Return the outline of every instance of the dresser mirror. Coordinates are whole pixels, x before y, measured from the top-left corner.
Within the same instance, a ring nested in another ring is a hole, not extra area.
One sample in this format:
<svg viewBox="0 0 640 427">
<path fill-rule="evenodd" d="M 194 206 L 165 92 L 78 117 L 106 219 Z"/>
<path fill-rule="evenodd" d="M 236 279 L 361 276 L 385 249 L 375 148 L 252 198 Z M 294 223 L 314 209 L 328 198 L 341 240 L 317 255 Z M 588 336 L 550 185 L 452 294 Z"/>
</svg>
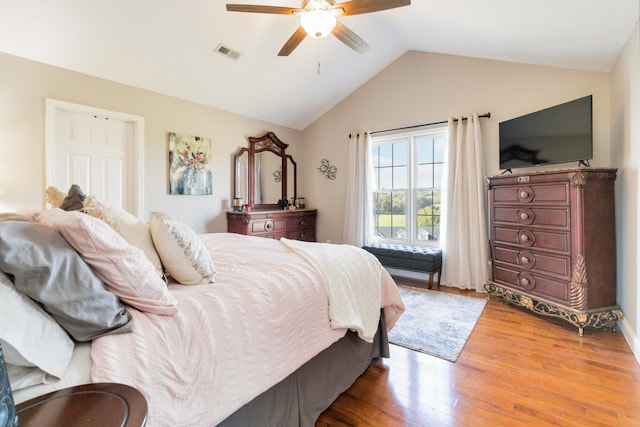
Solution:
<svg viewBox="0 0 640 427">
<path fill-rule="evenodd" d="M 241 148 L 235 156 L 235 169 L 234 173 L 235 189 L 235 197 L 240 198 L 254 209 L 258 210 L 279 209 L 278 200 L 288 200 L 297 198 L 297 165 L 290 155 L 286 154 L 286 149 L 288 145 L 279 140 L 273 132 L 269 132 L 260 137 L 249 137 L 249 147 Z"/>
</svg>

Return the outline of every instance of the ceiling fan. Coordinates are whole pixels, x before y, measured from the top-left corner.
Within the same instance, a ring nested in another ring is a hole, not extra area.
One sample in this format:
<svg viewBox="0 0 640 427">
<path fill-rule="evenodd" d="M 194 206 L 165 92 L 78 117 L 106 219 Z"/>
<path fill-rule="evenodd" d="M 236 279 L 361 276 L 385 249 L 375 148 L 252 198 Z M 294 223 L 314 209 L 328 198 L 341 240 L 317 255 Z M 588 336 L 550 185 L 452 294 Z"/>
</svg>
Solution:
<svg viewBox="0 0 640 427">
<path fill-rule="evenodd" d="M 332 34 L 352 49 L 359 53 L 365 53 L 370 47 L 363 39 L 336 19 L 337 16 L 347 16 L 380 11 L 410 5 L 411 0 L 353 0 L 336 4 L 335 0 L 303 0 L 301 8 L 259 5 L 226 4 L 227 11 L 240 12 L 279 14 L 300 16 L 300 26 L 287 41 L 277 55 L 282 56 L 288 56 L 302 41 L 308 35 L 315 38 L 322 38 Z"/>
</svg>

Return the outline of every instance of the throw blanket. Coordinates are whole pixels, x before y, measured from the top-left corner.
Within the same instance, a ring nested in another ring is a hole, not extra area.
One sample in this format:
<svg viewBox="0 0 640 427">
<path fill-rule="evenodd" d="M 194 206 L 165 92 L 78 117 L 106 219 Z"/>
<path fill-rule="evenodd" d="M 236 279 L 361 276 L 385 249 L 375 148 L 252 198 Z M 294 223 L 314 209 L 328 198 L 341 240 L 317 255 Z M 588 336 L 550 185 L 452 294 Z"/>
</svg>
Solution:
<svg viewBox="0 0 640 427">
<path fill-rule="evenodd" d="M 329 314 L 331 327 L 335 329 L 347 328 L 356 331 L 359 337 L 367 342 L 371 343 L 377 330 L 380 315 L 379 310 L 381 298 L 381 266 L 378 260 L 371 254 L 359 248 L 349 245 L 340 245 L 299 241 L 282 238 L 280 241 L 311 264 L 322 279 L 327 291 L 329 303 Z"/>
</svg>

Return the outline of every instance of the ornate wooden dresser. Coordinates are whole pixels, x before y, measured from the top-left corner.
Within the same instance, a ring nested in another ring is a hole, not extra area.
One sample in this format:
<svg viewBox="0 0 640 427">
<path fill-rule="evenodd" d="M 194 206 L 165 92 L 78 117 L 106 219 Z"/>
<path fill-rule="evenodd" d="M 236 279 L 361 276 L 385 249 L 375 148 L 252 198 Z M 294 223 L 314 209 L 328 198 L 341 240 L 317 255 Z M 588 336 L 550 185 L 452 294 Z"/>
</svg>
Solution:
<svg viewBox="0 0 640 427">
<path fill-rule="evenodd" d="M 578 327 L 581 336 L 585 327 L 614 327 L 623 314 L 616 302 L 616 260 L 614 194 L 615 169 L 603 168 L 576 168 L 572 169 L 497 176 L 487 178 L 489 193 L 490 245 L 492 262 L 490 281 L 484 287 L 491 294 L 544 315 L 559 317 Z"/>
<path fill-rule="evenodd" d="M 238 212 L 227 212 L 227 216 L 228 232 L 268 238 L 279 239 L 282 237 L 295 240 L 312 241 L 316 241 L 316 225 L 317 209 L 299 209 L 297 210 L 281 210 Z"/>
</svg>

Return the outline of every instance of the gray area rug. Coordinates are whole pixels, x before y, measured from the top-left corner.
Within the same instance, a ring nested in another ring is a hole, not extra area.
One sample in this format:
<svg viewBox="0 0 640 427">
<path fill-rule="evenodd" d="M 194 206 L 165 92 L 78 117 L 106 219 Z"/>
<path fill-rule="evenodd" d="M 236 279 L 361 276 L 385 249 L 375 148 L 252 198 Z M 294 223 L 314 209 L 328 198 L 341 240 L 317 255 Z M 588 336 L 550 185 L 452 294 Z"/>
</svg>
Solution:
<svg viewBox="0 0 640 427">
<path fill-rule="evenodd" d="M 452 362 L 456 361 L 484 308 L 487 303 L 486 299 L 477 298 L 399 285 L 400 291 L 406 310 L 388 335 L 389 342 L 411 349 L 441 358 Z"/>
</svg>

